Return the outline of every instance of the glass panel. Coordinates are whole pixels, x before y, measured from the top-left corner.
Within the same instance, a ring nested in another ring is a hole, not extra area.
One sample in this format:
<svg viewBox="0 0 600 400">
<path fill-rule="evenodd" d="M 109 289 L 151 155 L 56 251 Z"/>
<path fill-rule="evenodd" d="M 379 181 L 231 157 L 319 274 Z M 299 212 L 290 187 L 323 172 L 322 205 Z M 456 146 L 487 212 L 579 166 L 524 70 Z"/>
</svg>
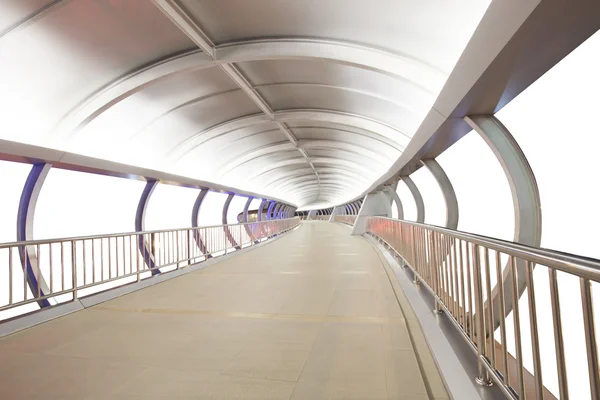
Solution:
<svg viewBox="0 0 600 400">
<path fill-rule="evenodd" d="M 501 166 L 492 151 L 478 133 L 472 131 L 465 136 L 439 156 L 437 160 L 448 176 L 456 193 L 459 209 L 459 215 L 458 230 L 484 235 L 507 240 L 512 240 L 514 231 L 514 213 L 511 193 L 508 181 Z"/>
<path fill-rule="evenodd" d="M 140 196 L 146 182 L 58 169 L 51 169 L 41 190 L 35 215 L 34 234 L 35 239 L 55 238 L 75 236 L 104 234 L 134 231 L 135 216 Z"/>
<path fill-rule="evenodd" d="M 245 205 L 247 201 L 247 197 L 241 196 L 239 195 L 235 195 L 232 200 L 229 206 L 227 218 L 227 224 L 236 224 L 240 223 L 243 217 L 242 213 Z"/>
<path fill-rule="evenodd" d="M 2 194 L 0 197 L 0 243 L 16 241 L 16 221 L 20 197 L 27 177 L 33 165 L 4 161 L 0 161 L 0 176 L 2 176 Z"/>
<path fill-rule="evenodd" d="M 400 181 L 397 188 L 397 193 L 400 198 L 403 207 L 404 219 L 410 221 L 416 221 L 417 213 L 416 204 L 413 196 L 408 188 L 404 182 Z"/>
<path fill-rule="evenodd" d="M 213 192 L 209 191 L 206 195 L 200 208 L 198 220 L 198 225 L 203 226 L 222 225 L 222 214 L 224 202 L 226 201 L 228 195 L 224 193 Z"/>
<path fill-rule="evenodd" d="M 146 213 L 145 230 L 160 230 L 191 227 L 191 216 L 193 205 L 199 193 L 199 189 L 195 189 L 165 184 L 158 184 L 150 198 Z"/>
<path fill-rule="evenodd" d="M 446 208 L 442 192 L 434 177 L 427 168 L 423 167 L 409 176 L 412 178 L 422 195 L 425 208 L 425 223 L 440 226 L 444 226 L 446 217 Z"/>
</svg>

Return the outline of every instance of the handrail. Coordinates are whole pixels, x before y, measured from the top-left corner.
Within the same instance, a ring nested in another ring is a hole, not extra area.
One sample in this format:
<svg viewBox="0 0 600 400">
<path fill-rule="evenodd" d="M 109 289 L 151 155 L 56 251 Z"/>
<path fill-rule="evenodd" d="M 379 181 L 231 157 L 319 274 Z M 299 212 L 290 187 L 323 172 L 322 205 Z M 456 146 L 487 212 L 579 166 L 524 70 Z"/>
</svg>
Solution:
<svg viewBox="0 0 600 400">
<path fill-rule="evenodd" d="M 0 280 L 6 290 L 0 291 L 0 321 L 31 310 L 22 307 L 34 303 L 50 305 L 76 300 L 80 297 L 125 284 L 150 278 L 155 275 L 199 263 L 209 258 L 235 251 L 234 241 L 240 248 L 251 246 L 297 227 L 301 221 L 297 218 L 290 218 L 256 222 L 177 229 L 159 230 L 15 242 L 0 244 Z"/>
<path fill-rule="evenodd" d="M 435 298 L 435 312 L 445 312 L 466 341 L 476 353 L 479 370 L 478 382 L 485 385 L 494 381 L 509 399 L 549 399 L 556 398 L 548 391 L 542 370 L 539 336 L 538 316 L 548 312 L 552 325 L 560 399 L 568 399 L 568 383 L 561 315 L 558 271 L 579 277 L 580 283 L 580 298 L 583 311 L 584 337 L 568 339 L 585 341 L 588 359 L 590 398 L 600 398 L 600 381 L 592 293 L 592 282 L 600 282 L 600 261 L 594 259 L 551 250 L 536 248 L 492 238 L 423 224 L 380 217 L 367 217 L 367 233 L 379 239 L 395 252 L 414 273 L 416 283 L 421 283 Z M 499 318 L 500 326 L 495 330 L 495 307 L 486 306 L 489 301 L 498 302 L 498 310 L 504 316 L 504 297 L 511 297 L 512 304 L 519 304 L 516 277 L 518 268 L 525 268 L 530 335 L 526 344 L 531 349 L 533 372 L 524 368 L 523 341 L 520 322 L 523 305 L 514 307 L 512 314 L 514 351 L 508 349 L 506 318 Z M 535 286 L 543 284 L 533 281 L 535 266 L 547 269 L 549 279 L 550 305 L 536 305 Z M 503 283 L 502 275 L 504 264 L 509 268 L 510 279 Z M 497 286 L 499 296 L 492 297 L 492 286 Z M 495 339 L 496 333 L 500 333 L 500 343 Z"/>
<path fill-rule="evenodd" d="M 337 215 L 333 216 L 333 221 L 341 223 L 352 226 L 355 222 L 357 217 L 356 215 Z"/>
</svg>

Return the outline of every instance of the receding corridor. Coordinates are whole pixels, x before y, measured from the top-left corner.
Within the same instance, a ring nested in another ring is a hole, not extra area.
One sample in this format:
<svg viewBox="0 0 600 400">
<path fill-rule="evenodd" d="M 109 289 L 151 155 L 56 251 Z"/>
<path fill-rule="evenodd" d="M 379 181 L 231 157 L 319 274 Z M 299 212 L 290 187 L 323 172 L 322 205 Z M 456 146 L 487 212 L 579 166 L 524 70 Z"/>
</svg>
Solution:
<svg viewBox="0 0 600 400">
<path fill-rule="evenodd" d="M 448 398 L 419 332 L 410 339 L 405 321 L 411 310 L 402 311 L 379 255 L 364 237 L 349 236 L 349 227 L 327 222 L 304 222 L 300 228 L 275 241 L 200 270 L 0 339 L 0 399 L 270 399 L 404 399 L 419 400 Z M 417 343 L 421 360 L 420 368 L 412 344 Z M 421 371 L 428 371 L 424 380 Z"/>
</svg>

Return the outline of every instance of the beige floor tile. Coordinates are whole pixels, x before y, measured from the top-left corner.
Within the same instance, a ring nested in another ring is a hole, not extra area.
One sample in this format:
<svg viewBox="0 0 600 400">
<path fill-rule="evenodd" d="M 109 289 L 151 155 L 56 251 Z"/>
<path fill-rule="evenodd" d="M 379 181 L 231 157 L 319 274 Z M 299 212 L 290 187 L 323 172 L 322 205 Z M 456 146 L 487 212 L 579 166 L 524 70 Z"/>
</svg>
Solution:
<svg viewBox="0 0 600 400">
<path fill-rule="evenodd" d="M 361 388 L 340 386 L 336 386 L 328 382 L 299 382 L 296 386 L 292 395 L 291 400 L 388 400 L 387 390 L 380 390 L 365 388 Z"/>
<path fill-rule="evenodd" d="M 377 255 L 363 238 L 350 236 L 347 228 L 336 224 L 306 223 L 300 229 L 271 244 L 200 270 L 4 338 L 0 340 L 0 399 L 89 400 L 111 399 L 180 400 L 203 399 L 290 399 L 330 399 L 382 399 L 421 400 L 425 391 L 403 317 L 388 279 Z M 435 394 L 444 399 L 445 393 L 434 378 Z M 429 357 L 424 369 L 436 372 Z"/>
</svg>

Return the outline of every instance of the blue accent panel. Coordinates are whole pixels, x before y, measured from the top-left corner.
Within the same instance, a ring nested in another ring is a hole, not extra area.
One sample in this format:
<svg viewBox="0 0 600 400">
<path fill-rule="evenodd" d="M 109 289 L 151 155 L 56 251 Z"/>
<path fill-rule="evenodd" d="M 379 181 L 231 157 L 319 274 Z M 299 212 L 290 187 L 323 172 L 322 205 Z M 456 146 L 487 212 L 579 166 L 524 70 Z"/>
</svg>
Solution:
<svg viewBox="0 0 600 400">
<path fill-rule="evenodd" d="M 33 219 L 38 196 L 44 181 L 52 164 L 39 163 L 33 165 L 24 185 L 19 204 L 17 216 L 17 241 L 22 241 L 33 240 Z M 30 252 L 36 253 L 34 249 L 27 246 L 19 246 L 19 254 L 23 270 L 27 278 L 27 283 L 32 293 L 36 296 L 39 290 L 40 295 L 44 296 L 48 294 L 44 289 L 45 283 L 38 281 L 31 262 Z M 37 302 L 41 308 L 50 306 L 51 305 L 48 299 L 42 299 Z M 37 260 L 36 256 L 32 257 Z"/>
<path fill-rule="evenodd" d="M 198 225 L 198 220 L 199 216 L 200 208 L 205 197 L 209 190 L 210 189 L 201 189 L 201 190 L 193 206 L 192 213 L 192 227 L 197 229 Z M 207 259 L 212 258 L 212 254 L 207 254 L 208 250 L 202 240 L 198 231 L 194 231 L 194 239 L 197 245 L 200 249 Z"/>
<path fill-rule="evenodd" d="M 136 232 L 143 232 L 145 228 L 145 211 L 151 196 L 158 183 L 156 180 L 148 180 L 145 186 L 139 201 L 135 219 L 135 228 Z M 156 266 L 153 254 L 144 239 L 144 235 L 138 235 L 138 246 L 145 264 L 146 264 L 151 271 L 152 275 L 160 274 L 160 270 Z"/>
</svg>

